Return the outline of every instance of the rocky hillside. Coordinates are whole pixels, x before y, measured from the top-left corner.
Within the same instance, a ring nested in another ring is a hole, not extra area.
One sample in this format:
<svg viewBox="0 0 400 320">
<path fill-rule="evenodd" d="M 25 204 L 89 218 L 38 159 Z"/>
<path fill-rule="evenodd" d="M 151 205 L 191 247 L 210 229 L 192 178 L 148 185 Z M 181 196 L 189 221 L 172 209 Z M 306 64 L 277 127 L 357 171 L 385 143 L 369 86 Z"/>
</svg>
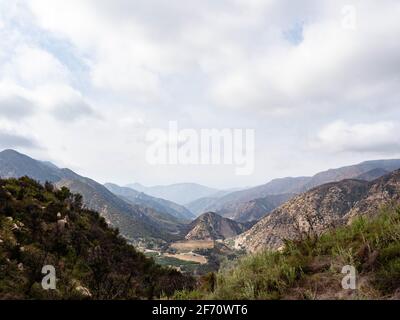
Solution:
<svg viewBox="0 0 400 320">
<path fill-rule="evenodd" d="M 186 240 L 215 240 L 222 239 L 231 238 L 238 235 L 246 230 L 246 226 L 234 221 L 220 216 L 214 213 L 210 212 L 204 214 L 200 216 L 190 224 L 189 223 L 188 230 L 189 230 L 186 236 Z"/>
<path fill-rule="evenodd" d="M 25 177 L 18 179 L 0 180 L 0 299 L 150 299 L 173 294 L 176 289 L 189 288 L 192 284 L 191 278 L 184 276 L 179 272 L 161 267 L 137 251 L 120 236 L 117 230 L 109 228 L 106 222 L 98 213 L 83 208 L 81 196 L 73 194 L 66 188 L 57 189 L 48 182 L 45 186 Z M 55 290 L 43 290 L 41 283 L 43 278 L 42 269 L 46 264 L 54 267 L 57 280 Z"/>
<path fill-rule="evenodd" d="M 264 248 L 275 249 L 282 247 L 284 240 L 318 235 L 332 227 L 345 224 L 357 216 L 364 215 L 374 215 L 383 205 L 400 200 L 400 169 L 371 182 L 358 180 L 345 180 L 338 182 L 326 184 L 311 190 L 292 199 L 255 224 L 251 229 L 237 237 L 236 246 L 251 251 L 257 251 Z"/>
<path fill-rule="evenodd" d="M 216 198 L 208 198 L 200 199 L 192 203 L 188 204 L 188 208 L 196 214 L 208 211 L 212 211 L 229 218 L 236 219 L 235 216 L 240 216 L 239 221 L 250 221 L 255 217 L 261 218 L 282 204 L 294 195 L 307 191 L 317 186 L 327 183 L 340 181 L 346 179 L 357 179 L 370 181 L 380 177 L 392 171 L 400 168 L 400 160 L 384 160 L 368 161 L 355 165 L 332 169 L 318 173 L 311 177 L 291 177 L 275 179 L 265 184 L 251 188 L 230 193 L 224 196 Z M 261 201 L 268 211 L 262 212 L 262 206 L 259 205 Z M 246 220 L 246 214 L 250 216 Z M 262 201 L 258 200 L 254 202 L 257 199 L 263 199 Z M 249 210 L 254 207 L 254 211 Z M 240 208 L 244 209 L 242 213 Z"/>
</svg>

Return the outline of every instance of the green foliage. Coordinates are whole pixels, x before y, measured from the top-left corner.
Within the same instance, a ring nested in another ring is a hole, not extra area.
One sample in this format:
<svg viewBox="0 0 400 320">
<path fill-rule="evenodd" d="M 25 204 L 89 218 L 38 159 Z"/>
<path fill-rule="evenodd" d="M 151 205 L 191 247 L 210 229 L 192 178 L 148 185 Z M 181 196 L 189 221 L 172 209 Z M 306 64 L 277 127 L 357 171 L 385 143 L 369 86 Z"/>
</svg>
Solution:
<svg viewBox="0 0 400 320">
<path fill-rule="evenodd" d="M 305 299 L 330 298 L 339 299 L 348 298 L 352 299 L 387 298 L 393 297 L 400 286 L 400 209 L 396 207 L 387 207 L 376 218 L 361 217 L 353 221 L 351 225 L 338 228 L 326 233 L 315 239 L 304 239 L 300 241 L 286 241 L 285 249 L 281 252 L 265 251 L 239 259 L 236 263 L 219 271 L 215 288 L 200 285 L 195 291 L 180 291 L 175 294 L 175 299 L 284 299 L 288 298 Z M 349 293 L 340 286 L 342 277 L 341 270 L 344 265 L 352 265 L 357 268 L 359 285 L 358 290 Z"/>
<path fill-rule="evenodd" d="M 82 208 L 82 197 L 71 193 L 67 188 L 57 189 L 49 183 L 42 185 L 26 177 L 19 179 L 0 180 L 0 299 L 138 299 L 170 296 L 177 290 L 190 289 L 193 285 L 193 279 L 169 268 L 162 267 L 127 243 L 116 230 L 109 228 L 106 222 L 98 213 Z M 56 268 L 57 290 L 43 290 L 41 283 L 44 276 L 41 272 L 43 265 L 52 265 Z"/>
</svg>

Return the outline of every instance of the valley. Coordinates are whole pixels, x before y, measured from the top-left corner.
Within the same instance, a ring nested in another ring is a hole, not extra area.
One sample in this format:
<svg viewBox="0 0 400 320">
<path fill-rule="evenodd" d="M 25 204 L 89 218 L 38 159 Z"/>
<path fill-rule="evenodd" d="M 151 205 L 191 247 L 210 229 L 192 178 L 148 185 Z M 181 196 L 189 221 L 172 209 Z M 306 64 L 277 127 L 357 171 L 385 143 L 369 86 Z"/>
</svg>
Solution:
<svg viewBox="0 0 400 320">
<path fill-rule="evenodd" d="M 317 239 L 327 232 L 348 225 L 360 217 L 373 217 L 385 207 L 400 202 L 400 169 L 400 160 L 386 160 L 370 161 L 351 166 L 321 172 L 312 177 L 289 178 L 277 179 L 260 186 L 239 190 L 223 191 L 191 184 L 184 185 L 173 185 L 170 194 L 167 186 L 154 188 L 151 195 L 140 191 L 110 183 L 103 185 L 89 178 L 83 177 L 68 169 L 61 169 L 54 165 L 36 160 L 12 150 L 0 151 L 0 176 L 6 178 L 32 177 L 41 185 L 45 186 L 51 182 L 57 192 L 71 192 L 80 194 L 84 208 L 98 212 L 108 226 L 120 233 L 128 244 L 142 253 L 156 265 L 202 281 L 207 275 L 218 274 L 260 252 L 285 252 L 288 241 L 303 241 L 307 239 Z M 190 203 L 185 200 L 184 193 L 185 188 L 190 189 L 189 195 Z M 196 199 L 194 190 L 202 190 Z M 158 198 L 161 193 L 170 199 Z M 175 198 L 179 203 L 170 200 Z"/>
<path fill-rule="evenodd" d="M 234 250 L 222 240 L 217 240 L 213 241 L 209 240 L 183 240 L 174 242 L 162 248 L 154 249 L 148 249 L 143 247 L 140 249 L 145 255 L 154 259 L 156 263 L 165 266 L 169 266 L 182 272 L 197 275 L 203 275 L 209 272 L 214 272 L 218 271 L 220 265 L 223 261 L 236 259 L 242 254 L 239 250 Z"/>
</svg>

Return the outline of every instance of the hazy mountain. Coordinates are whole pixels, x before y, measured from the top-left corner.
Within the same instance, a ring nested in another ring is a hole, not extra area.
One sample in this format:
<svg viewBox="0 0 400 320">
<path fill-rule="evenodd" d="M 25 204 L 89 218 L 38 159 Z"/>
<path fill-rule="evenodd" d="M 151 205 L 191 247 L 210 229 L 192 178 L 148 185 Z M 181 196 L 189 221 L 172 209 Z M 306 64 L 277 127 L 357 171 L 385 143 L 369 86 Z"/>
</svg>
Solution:
<svg viewBox="0 0 400 320">
<path fill-rule="evenodd" d="M 265 217 L 246 232 L 236 238 L 236 245 L 250 251 L 255 251 L 264 248 L 277 249 L 283 245 L 283 239 L 291 239 L 299 237 L 305 234 L 318 234 L 325 231 L 331 227 L 348 223 L 353 217 L 361 215 L 372 215 L 378 212 L 380 207 L 386 204 L 400 201 L 400 169 L 371 182 L 359 180 L 346 180 L 325 184 L 295 197 Z"/>
<path fill-rule="evenodd" d="M 249 208 L 257 204 L 263 203 L 262 206 L 256 206 L 260 209 L 264 206 L 272 210 L 290 198 L 291 195 L 300 191 L 311 178 L 307 177 L 301 177 L 297 178 L 288 178 L 276 179 L 266 184 L 250 188 L 229 193 L 220 197 L 209 197 L 198 199 L 186 205 L 187 208 L 197 215 L 209 211 L 215 212 L 225 217 L 232 218 L 235 216 L 241 216 L 240 221 L 252 221 L 250 216 L 247 220 L 245 216 L 237 211 L 239 207 Z M 254 202 L 249 204 L 248 202 L 258 199 L 264 199 L 265 200 Z M 259 216 L 261 213 L 254 213 L 253 216 Z M 269 212 L 266 210 L 262 216 Z"/>
<path fill-rule="evenodd" d="M 325 171 L 318 173 L 311 177 L 290 177 L 272 180 L 266 184 L 247 189 L 234 192 L 219 198 L 208 198 L 200 199 L 187 205 L 190 210 L 196 214 L 209 211 L 215 212 L 225 217 L 233 218 L 236 216 L 241 216 L 240 221 L 246 221 L 245 216 L 246 212 L 250 215 L 257 216 L 261 215 L 262 206 L 258 206 L 262 201 L 251 202 L 251 201 L 264 198 L 263 205 L 273 209 L 280 205 L 285 201 L 289 199 L 291 195 L 302 193 L 315 187 L 326 183 L 338 181 L 345 179 L 359 179 L 372 180 L 392 171 L 400 168 L 400 160 L 384 160 L 368 161 L 358 164 Z M 283 202 L 275 201 L 268 202 L 273 199 L 269 195 L 280 195 L 277 199 L 283 199 Z M 251 207 L 256 207 L 256 213 L 252 214 Z M 239 208 L 243 208 L 246 210 L 241 214 Z M 252 217 L 248 217 L 247 221 L 251 221 Z M 264 215 L 270 212 L 266 211 Z"/>
<path fill-rule="evenodd" d="M 389 173 L 391 172 L 381 168 L 376 168 L 362 174 L 356 177 L 356 179 L 368 181 L 372 181 Z"/>
<path fill-rule="evenodd" d="M 331 169 L 317 174 L 313 176 L 311 180 L 306 183 L 301 191 L 305 191 L 309 190 L 314 187 L 330 182 L 340 181 L 344 179 L 350 179 L 357 178 L 361 175 L 375 169 L 382 169 L 388 172 L 396 170 L 400 168 L 400 159 L 391 159 L 389 160 L 380 160 L 366 161 L 359 164 L 348 166 L 343 167 L 336 169 Z"/>
<path fill-rule="evenodd" d="M 204 198 L 197 199 L 189 203 L 185 204 L 186 209 L 187 208 L 197 216 L 201 215 L 203 213 L 207 212 L 207 208 L 211 208 L 218 200 L 220 198 L 214 197 L 202 197 Z"/>
<path fill-rule="evenodd" d="M 219 192 L 220 190 L 193 183 L 183 183 L 161 186 L 156 186 L 146 187 L 140 184 L 136 183 L 127 185 L 127 187 L 133 188 L 135 190 L 146 193 L 146 194 L 151 196 L 168 200 L 179 204 L 184 205 L 190 202 L 203 197 L 208 197 L 213 195 Z"/>
<path fill-rule="evenodd" d="M 191 223 L 188 227 L 189 232 L 187 234 L 185 238 L 188 240 L 215 240 L 222 239 L 231 238 L 245 231 L 247 228 L 245 225 L 226 218 L 221 217 L 215 213 L 210 212 L 208 213 L 204 213 Z"/>
<path fill-rule="evenodd" d="M 119 198 L 102 185 L 93 180 L 79 175 L 68 169 L 59 169 L 55 165 L 35 160 L 27 156 L 12 150 L 6 150 L 0 153 L 0 176 L 6 178 L 28 176 L 43 183 L 46 181 L 54 182 L 58 187 L 67 186 L 72 192 L 82 194 L 85 205 L 89 208 L 98 212 L 113 226 L 119 228 L 122 234 L 129 239 L 136 239 L 140 237 L 151 237 L 166 240 L 172 240 L 177 238 L 182 226 L 180 222 L 176 217 L 164 212 L 159 212 L 151 208 L 132 204 Z"/>
<path fill-rule="evenodd" d="M 166 200 L 150 196 L 142 192 L 139 192 L 131 188 L 127 187 L 122 187 L 115 184 L 110 183 L 106 183 L 104 186 L 110 191 L 116 195 L 129 202 L 133 204 L 144 206 L 148 207 L 161 212 L 165 212 L 175 217 L 184 221 L 188 220 L 190 221 L 195 218 L 194 214 L 184 207 L 171 201 Z"/>
<path fill-rule="evenodd" d="M 268 195 L 263 198 L 259 198 L 246 202 L 232 202 L 224 205 L 218 212 L 218 214 L 233 220 L 244 223 L 247 222 L 259 220 L 267 214 L 287 201 L 292 198 L 295 194 L 282 194 L 280 195 Z"/>
</svg>

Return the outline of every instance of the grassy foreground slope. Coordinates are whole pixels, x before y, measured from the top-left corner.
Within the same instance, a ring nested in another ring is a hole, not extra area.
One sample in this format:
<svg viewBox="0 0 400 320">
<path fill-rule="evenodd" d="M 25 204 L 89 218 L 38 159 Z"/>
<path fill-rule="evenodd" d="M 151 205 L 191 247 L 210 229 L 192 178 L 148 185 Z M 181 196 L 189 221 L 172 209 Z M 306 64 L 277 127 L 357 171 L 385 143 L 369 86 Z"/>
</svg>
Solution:
<svg viewBox="0 0 400 320">
<path fill-rule="evenodd" d="M 296 241 L 287 241 L 284 249 L 280 252 L 266 251 L 249 256 L 239 260 L 233 265 L 226 267 L 216 274 L 210 274 L 202 279 L 198 289 L 194 291 L 182 291 L 175 294 L 175 299 L 400 299 L 400 208 L 394 206 L 385 209 L 375 218 L 360 217 L 353 221 L 351 225 L 335 229 L 318 237 L 307 235 L 300 235 L 300 239 Z M 357 290 L 342 289 L 342 280 L 345 275 L 341 273 L 344 265 L 350 265 L 355 267 L 357 271 L 356 280 Z"/>
<path fill-rule="evenodd" d="M 122 238 L 117 230 L 109 228 L 104 219 L 98 213 L 82 208 L 82 196 L 70 193 L 66 187 L 59 190 L 47 182 L 44 186 L 28 178 L 24 177 L 19 179 L 0 180 L 0 299 L 147 299 L 170 296 L 177 290 L 192 288 L 192 278 L 183 275 L 177 271 L 159 266 L 155 262 L 137 251 Z M 57 280 L 55 290 L 43 290 L 41 283 L 44 276 L 41 271 L 44 265 L 51 265 L 55 268 Z"/>
</svg>

